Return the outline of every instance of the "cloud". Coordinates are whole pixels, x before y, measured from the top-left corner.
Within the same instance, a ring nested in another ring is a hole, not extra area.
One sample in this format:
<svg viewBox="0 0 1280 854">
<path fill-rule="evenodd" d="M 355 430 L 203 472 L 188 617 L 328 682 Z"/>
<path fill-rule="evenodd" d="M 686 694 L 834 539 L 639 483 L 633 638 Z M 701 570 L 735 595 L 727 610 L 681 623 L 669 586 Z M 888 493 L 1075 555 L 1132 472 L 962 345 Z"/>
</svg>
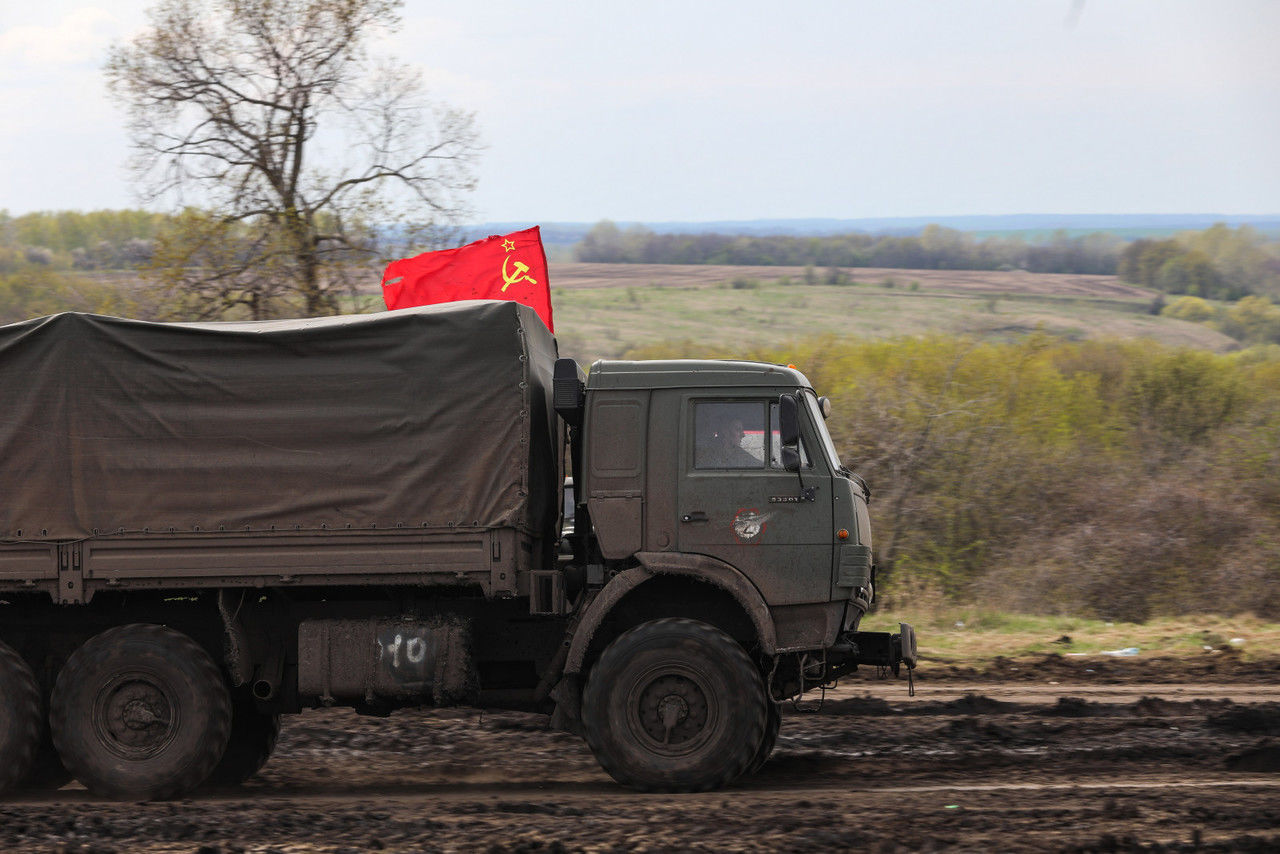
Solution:
<svg viewBox="0 0 1280 854">
<path fill-rule="evenodd" d="M 56 24 L 16 26 L 0 33 L 0 74 L 55 70 L 59 67 L 77 67 L 100 62 L 102 52 L 117 33 L 119 21 L 110 11 L 94 7 L 81 7 L 68 12 Z"/>
<path fill-rule="evenodd" d="M 83 6 L 52 14 L 46 9 L 43 20 L 8 26 L 0 32 L 0 114 L 6 117 L 0 140 L 0 161 L 24 166 L 0 172 L 0 197 L 10 209 L 83 208 L 95 205 L 124 203 L 129 196 L 118 174 L 127 153 L 122 131 L 122 119 L 107 102 L 101 68 L 107 46 L 125 30 L 118 14 L 98 7 Z"/>
</svg>

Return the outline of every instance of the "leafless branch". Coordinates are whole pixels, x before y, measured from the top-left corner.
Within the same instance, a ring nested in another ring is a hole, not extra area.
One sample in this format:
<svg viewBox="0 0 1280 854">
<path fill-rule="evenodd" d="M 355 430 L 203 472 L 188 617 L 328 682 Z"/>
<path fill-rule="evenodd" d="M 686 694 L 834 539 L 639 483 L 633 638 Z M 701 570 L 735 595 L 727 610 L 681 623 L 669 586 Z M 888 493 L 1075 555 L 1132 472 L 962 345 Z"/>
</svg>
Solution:
<svg viewBox="0 0 1280 854">
<path fill-rule="evenodd" d="M 475 185 L 474 167 L 480 147 L 472 115 L 453 109 L 432 107 L 424 97 L 420 76 L 399 66 L 368 64 L 365 45 L 371 31 L 398 23 L 400 0 L 162 0 L 150 11 L 151 27 L 130 43 L 112 48 L 106 70 L 111 91 L 127 108 L 140 196 L 183 206 L 192 200 L 206 212 L 202 219 L 183 219 L 191 233 L 172 237 L 172 250 L 161 254 L 162 262 L 179 265 L 161 277 L 207 310 L 249 305 L 255 314 L 274 311 L 270 304 L 291 297 L 307 315 L 336 310 L 336 291 L 350 286 L 352 259 L 373 256 L 380 229 L 396 226 L 413 233 L 425 226 L 453 222 L 466 211 L 465 196 Z"/>
</svg>

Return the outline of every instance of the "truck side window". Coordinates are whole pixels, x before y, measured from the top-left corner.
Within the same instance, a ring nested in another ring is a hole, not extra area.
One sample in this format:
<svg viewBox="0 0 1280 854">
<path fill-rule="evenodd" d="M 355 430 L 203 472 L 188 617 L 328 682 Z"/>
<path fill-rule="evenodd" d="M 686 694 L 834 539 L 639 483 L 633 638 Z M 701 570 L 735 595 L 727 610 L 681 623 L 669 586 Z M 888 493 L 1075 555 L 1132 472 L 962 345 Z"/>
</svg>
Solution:
<svg viewBox="0 0 1280 854">
<path fill-rule="evenodd" d="M 771 402 L 769 408 L 770 420 L 769 467 L 773 469 L 783 469 L 781 458 L 781 447 L 779 417 L 779 408 L 777 402 Z M 801 464 L 804 469 L 812 468 L 812 462 L 805 446 L 803 437 L 801 437 L 800 446 Z"/>
<path fill-rule="evenodd" d="M 695 403 L 695 432 L 694 465 L 695 469 L 764 469 L 766 456 L 765 409 L 762 401 L 753 402 L 731 401 L 713 401 Z"/>
</svg>

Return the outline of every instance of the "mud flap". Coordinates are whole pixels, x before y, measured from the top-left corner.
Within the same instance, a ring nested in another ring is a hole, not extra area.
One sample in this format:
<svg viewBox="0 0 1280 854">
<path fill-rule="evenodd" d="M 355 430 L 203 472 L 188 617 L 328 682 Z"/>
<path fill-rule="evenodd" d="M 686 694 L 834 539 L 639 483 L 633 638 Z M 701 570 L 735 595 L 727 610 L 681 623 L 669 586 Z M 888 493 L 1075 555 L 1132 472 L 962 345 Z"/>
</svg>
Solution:
<svg viewBox="0 0 1280 854">
<path fill-rule="evenodd" d="M 551 718 L 550 725 L 552 729 L 578 735 L 584 735 L 581 711 L 582 686 L 578 674 L 566 674 L 551 692 L 550 696 L 556 703 Z"/>
</svg>

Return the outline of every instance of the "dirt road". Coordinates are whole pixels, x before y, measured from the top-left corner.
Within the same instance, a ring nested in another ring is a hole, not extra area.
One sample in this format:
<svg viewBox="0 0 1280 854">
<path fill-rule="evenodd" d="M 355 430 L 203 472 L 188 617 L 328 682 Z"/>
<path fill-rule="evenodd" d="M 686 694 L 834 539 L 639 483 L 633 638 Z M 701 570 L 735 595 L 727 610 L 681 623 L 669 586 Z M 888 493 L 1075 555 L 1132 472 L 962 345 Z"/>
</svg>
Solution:
<svg viewBox="0 0 1280 854">
<path fill-rule="evenodd" d="M 579 738 L 547 730 L 542 716 L 455 710 L 400 712 L 383 721 L 336 710 L 311 712 L 289 720 L 276 754 L 260 776 L 242 788 L 165 804 L 102 803 L 74 784 L 52 795 L 12 797 L 0 806 L 0 851 L 117 852 L 589 851 L 722 850 L 775 851 L 861 850 L 874 851 L 1280 851 L 1280 681 L 1274 668 L 1220 671 L 1215 681 L 1138 663 L 1118 672 L 1083 667 L 1010 681 L 926 669 L 911 699 L 904 683 L 854 678 L 817 703 L 786 709 L 778 750 L 764 771 L 726 791 L 699 795 L 641 795 L 620 789 L 602 773 Z"/>
</svg>

